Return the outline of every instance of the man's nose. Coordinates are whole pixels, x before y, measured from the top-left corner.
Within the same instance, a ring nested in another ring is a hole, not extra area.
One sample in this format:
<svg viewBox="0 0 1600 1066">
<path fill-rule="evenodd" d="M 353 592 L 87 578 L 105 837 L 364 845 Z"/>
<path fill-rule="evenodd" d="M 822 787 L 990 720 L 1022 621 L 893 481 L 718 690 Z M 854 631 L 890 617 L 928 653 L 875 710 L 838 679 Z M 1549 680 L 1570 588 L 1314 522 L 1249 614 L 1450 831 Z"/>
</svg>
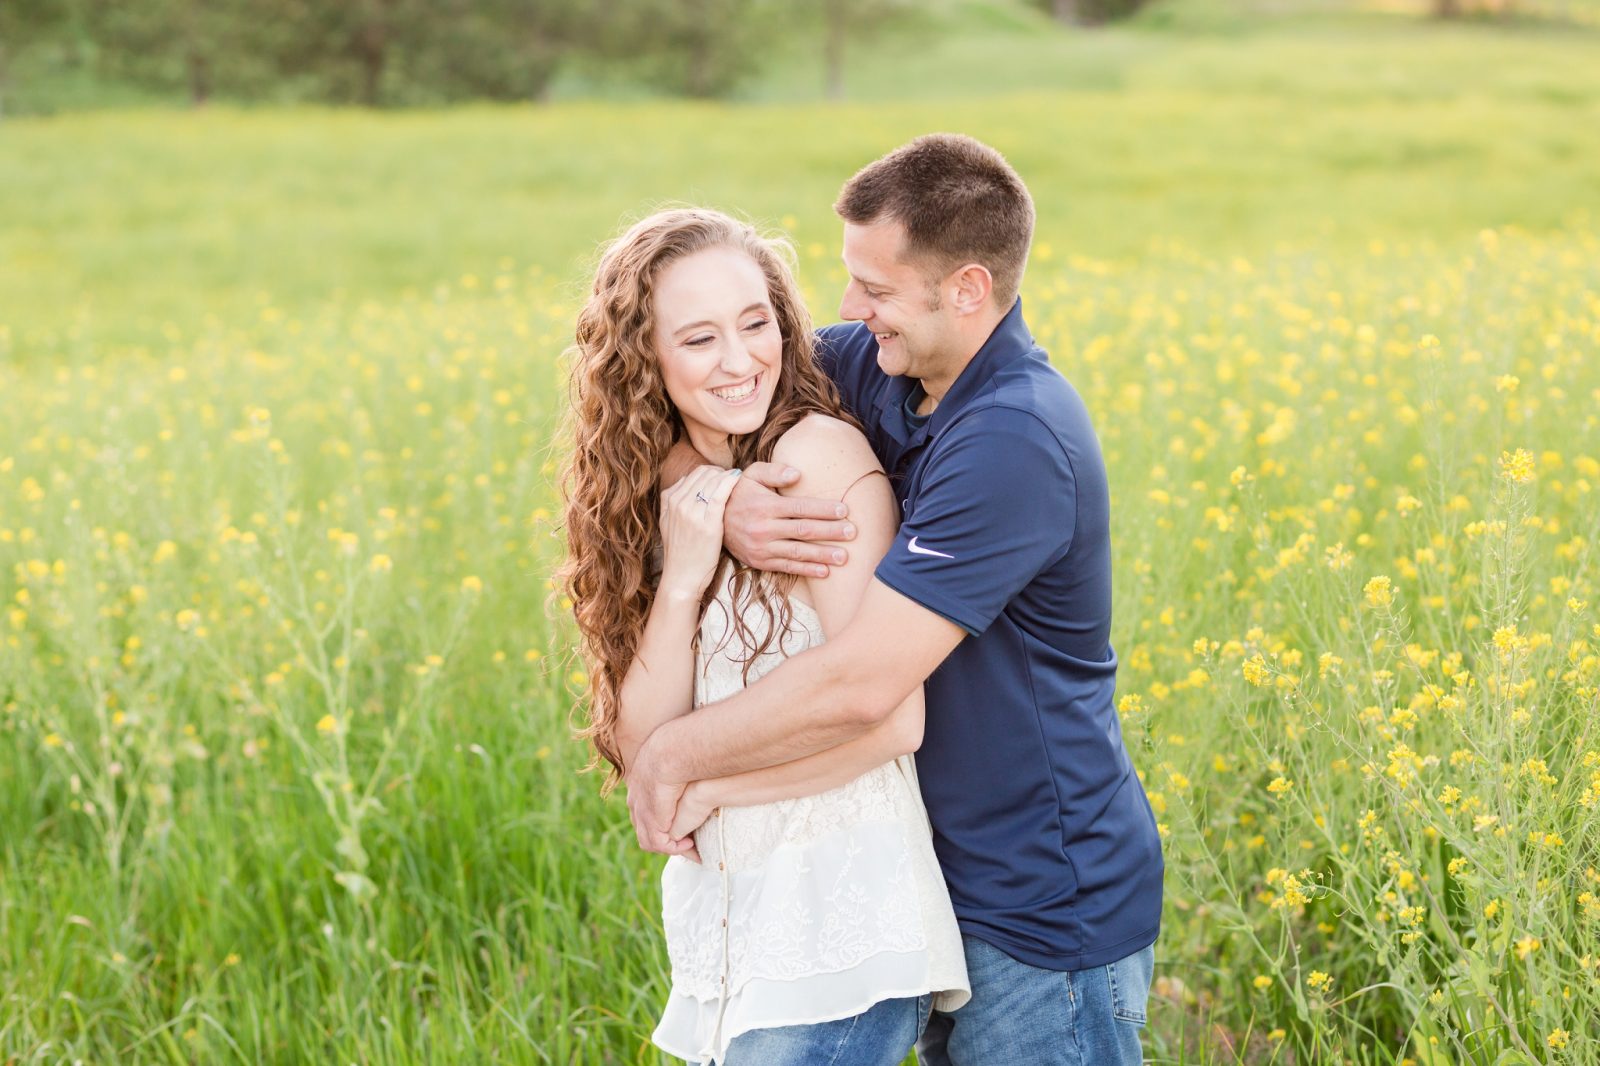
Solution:
<svg viewBox="0 0 1600 1066">
<path fill-rule="evenodd" d="M 840 318 L 847 321 L 856 321 L 865 320 L 868 316 L 866 302 L 859 293 L 856 285 L 853 281 L 846 289 L 841 301 L 839 312 Z"/>
</svg>

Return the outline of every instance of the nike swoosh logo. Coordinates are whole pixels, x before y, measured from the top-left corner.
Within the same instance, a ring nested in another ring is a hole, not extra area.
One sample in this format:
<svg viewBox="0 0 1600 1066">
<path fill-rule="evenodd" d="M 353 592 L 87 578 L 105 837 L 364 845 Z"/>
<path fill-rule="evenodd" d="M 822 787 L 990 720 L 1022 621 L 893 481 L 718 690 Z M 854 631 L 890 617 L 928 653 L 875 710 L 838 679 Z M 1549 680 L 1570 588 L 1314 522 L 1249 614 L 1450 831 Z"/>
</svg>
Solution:
<svg viewBox="0 0 1600 1066">
<path fill-rule="evenodd" d="M 919 546 L 917 542 L 918 538 L 913 536 L 908 544 L 908 549 L 911 553 L 944 558 L 955 558 L 952 555 L 923 547 Z"/>
</svg>

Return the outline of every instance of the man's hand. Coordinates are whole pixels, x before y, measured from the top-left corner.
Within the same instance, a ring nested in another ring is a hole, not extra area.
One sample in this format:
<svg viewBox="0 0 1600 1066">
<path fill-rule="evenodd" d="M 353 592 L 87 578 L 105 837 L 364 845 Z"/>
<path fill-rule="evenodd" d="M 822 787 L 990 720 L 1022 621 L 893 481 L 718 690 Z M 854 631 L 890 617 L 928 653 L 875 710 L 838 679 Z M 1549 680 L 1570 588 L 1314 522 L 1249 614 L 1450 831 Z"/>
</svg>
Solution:
<svg viewBox="0 0 1600 1066">
<path fill-rule="evenodd" d="M 661 781 L 657 775 L 657 769 L 649 755 L 649 741 L 640 750 L 625 776 L 629 809 L 639 845 L 643 850 L 669 855 L 684 855 L 699 861 L 692 836 L 673 839 L 671 831 L 686 783 Z"/>
<path fill-rule="evenodd" d="M 848 507 L 840 501 L 782 496 L 773 490 L 795 483 L 800 475 L 798 470 L 772 463 L 756 463 L 746 468 L 727 503 L 724 515 L 724 542 L 729 552 L 740 562 L 760 570 L 823 578 L 828 577 L 830 565 L 842 565 L 847 557 L 844 549 L 809 542 L 851 540 L 855 535 L 855 527 L 847 521 Z"/>
</svg>

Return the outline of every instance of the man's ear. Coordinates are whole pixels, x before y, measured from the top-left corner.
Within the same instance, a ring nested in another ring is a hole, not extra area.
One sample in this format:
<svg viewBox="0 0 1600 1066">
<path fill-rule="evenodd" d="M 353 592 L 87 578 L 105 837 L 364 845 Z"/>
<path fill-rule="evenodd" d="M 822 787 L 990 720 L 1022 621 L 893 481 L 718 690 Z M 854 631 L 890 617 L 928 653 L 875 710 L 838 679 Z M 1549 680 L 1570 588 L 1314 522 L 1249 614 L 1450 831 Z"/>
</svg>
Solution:
<svg viewBox="0 0 1600 1066">
<path fill-rule="evenodd" d="M 981 264 L 967 263 L 949 276 L 949 281 L 953 286 L 953 306 L 957 314 L 963 315 L 975 313 L 984 310 L 990 301 L 993 290 L 993 278 L 988 269 Z"/>
</svg>

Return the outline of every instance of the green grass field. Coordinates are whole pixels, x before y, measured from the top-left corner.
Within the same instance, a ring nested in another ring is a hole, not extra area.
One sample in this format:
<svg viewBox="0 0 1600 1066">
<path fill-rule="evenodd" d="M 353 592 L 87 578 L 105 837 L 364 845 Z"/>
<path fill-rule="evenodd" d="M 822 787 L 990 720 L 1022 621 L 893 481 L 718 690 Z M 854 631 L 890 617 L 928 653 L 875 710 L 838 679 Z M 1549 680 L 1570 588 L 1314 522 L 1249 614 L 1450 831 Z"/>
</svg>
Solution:
<svg viewBox="0 0 1600 1066">
<path fill-rule="evenodd" d="M 548 580 L 557 561 L 562 351 L 596 243 L 661 201 L 711 202 L 792 231 L 815 313 L 827 320 L 841 284 L 831 197 L 852 170 L 918 131 L 958 128 L 1004 149 L 1035 191 L 1041 224 L 1023 295 L 1032 326 L 1094 413 L 1112 478 L 1123 727 L 1167 836 L 1168 902 L 1146 1048 L 1157 1062 L 1600 1063 L 1600 639 L 1594 541 L 1600 522 L 1600 147 L 1600 39 L 1587 30 L 1440 28 L 1371 20 L 1238 37 L 1119 30 L 1083 40 L 996 28 L 920 100 L 894 93 L 891 70 L 858 73 L 866 101 L 837 106 L 786 101 L 782 70 L 759 99 L 723 106 L 621 101 L 377 115 L 316 110 L 111 111 L 0 123 L 0 860 L 0 1063 L 656 1063 L 647 1039 L 667 984 L 653 859 L 636 852 L 623 803 L 600 800 L 568 721 L 585 678 Z M 1011 45 L 1030 81 L 968 94 Z"/>
</svg>

